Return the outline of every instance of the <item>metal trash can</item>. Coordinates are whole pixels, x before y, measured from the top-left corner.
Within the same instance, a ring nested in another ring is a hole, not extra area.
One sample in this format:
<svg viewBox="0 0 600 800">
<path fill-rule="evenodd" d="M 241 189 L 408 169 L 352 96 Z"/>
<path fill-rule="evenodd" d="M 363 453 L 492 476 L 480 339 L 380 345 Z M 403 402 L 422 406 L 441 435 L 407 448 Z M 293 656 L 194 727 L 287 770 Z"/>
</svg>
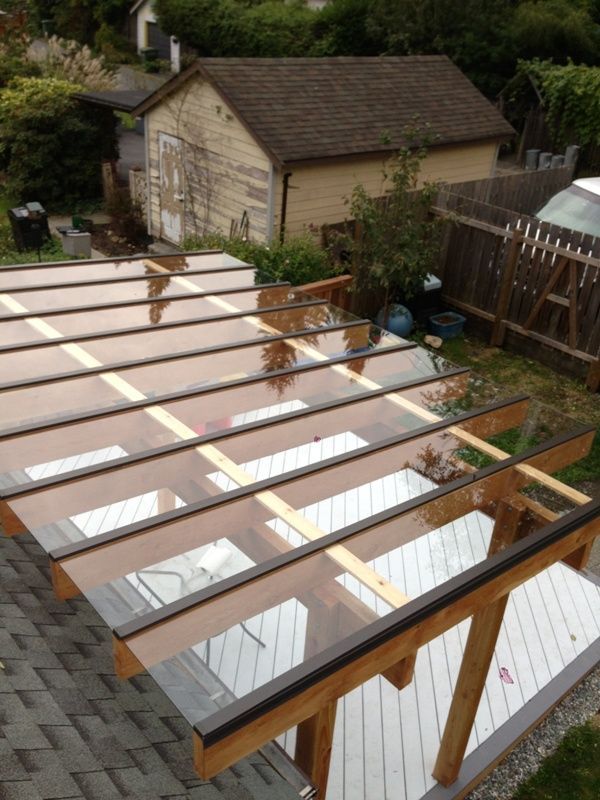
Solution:
<svg viewBox="0 0 600 800">
<path fill-rule="evenodd" d="M 18 251 L 39 250 L 46 241 L 50 240 L 51 236 L 48 223 L 47 213 L 39 202 L 31 202 L 19 207 L 9 209 L 7 213 L 11 226 L 16 247 Z"/>
<path fill-rule="evenodd" d="M 91 234 L 88 232 L 83 232 L 76 228 L 62 227 L 57 228 L 61 238 L 61 242 L 64 253 L 74 257 L 87 259 L 91 258 Z"/>
</svg>

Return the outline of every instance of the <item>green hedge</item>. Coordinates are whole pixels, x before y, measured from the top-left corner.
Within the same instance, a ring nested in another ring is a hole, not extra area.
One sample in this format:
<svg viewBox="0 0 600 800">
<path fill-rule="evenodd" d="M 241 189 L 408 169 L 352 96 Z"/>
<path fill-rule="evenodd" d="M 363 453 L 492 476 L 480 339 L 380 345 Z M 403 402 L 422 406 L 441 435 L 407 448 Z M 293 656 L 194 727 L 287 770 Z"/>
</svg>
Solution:
<svg viewBox="0 0 600 800">
<path fill-rule="evenodd" d="M 294 286 L 324 279 L 339 274 L 339 270 L 331 265 L 327 253 L 319 247 L 315 240 L 309 236 L 294 237 L 283 243 L 273 243 L 269 246 L 237 238 L 229 238 L 219 234 L 212 234 L 201 237 L 189 237 L 184 242 L 184 250 L 220 249 L 241 260 L 252 264 L 275 280 L 290 281 Z"/>
</svg>

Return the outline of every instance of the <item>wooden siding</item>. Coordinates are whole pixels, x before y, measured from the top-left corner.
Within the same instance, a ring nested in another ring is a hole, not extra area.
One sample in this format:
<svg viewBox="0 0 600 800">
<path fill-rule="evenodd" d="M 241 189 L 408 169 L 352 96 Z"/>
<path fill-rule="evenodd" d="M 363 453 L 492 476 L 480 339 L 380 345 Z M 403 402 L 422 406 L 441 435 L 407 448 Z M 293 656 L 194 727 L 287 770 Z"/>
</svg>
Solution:
<svg viewBox="0 0 600 800">
<path fill-rule="evenodd" d="M 228 235 L 232 221 L 239 222 L 244 212 L 249 216 L 249 236 L 258 241 L 264 241 L 267 236 L 269 160 L 246 129 L 211 86 L 199 79 L 187 84 L 148 112 L 149 184 L 151 234 L 160 237 L 160 186 L 158 144 L 159 133 L 167 133 L 184 141 L 185 213 L 185 235 L 200 235 L 205 232 L 220 231 Z"/>
<path fill-rule="evenodd" d="M 297 166 L 290 165 L 290 173 L 286 221 L 287 236 L 298 234 L 312 225 L 319 226 L 339 222 L 350 215 L 347 201 L 355 185 L 362 183 L 369 192 L 375 195 L 383 195 L 385 189 L 382 179 L 382 170 L 386 161 L 382 157 L 370 158 Z M 422 172 L 424 179 L 452 183 L 491 177 L 495 163 L 496 151 L 496 142 L 475 143 L 466 145 L 434 148 L 430 151 Z M 275 231 L 280 223 L 283 174 L 279 172 L 276 178 L 275 207 Z"/>
</svg>

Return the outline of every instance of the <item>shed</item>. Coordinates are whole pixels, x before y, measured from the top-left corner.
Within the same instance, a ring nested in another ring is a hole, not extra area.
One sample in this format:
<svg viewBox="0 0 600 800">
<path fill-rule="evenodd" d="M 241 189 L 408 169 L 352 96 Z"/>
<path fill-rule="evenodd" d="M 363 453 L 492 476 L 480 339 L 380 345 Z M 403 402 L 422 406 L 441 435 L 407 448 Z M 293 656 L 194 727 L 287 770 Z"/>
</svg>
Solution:
<svg viewBox="0 0 600 800">
<path fill-rule="evenodd" d="M 428 155 L 424 177 L 449 183 L 489 177 L 493 172 L 499 143 L 513 136 L 513 128 L 446 56 L 412 56 L 408 57 L 251 59 L 225 58 L 200 59 L 164 85 L 133 112 L 146 117 L 150 234 L 179 244 L 185 236 L 220 230 L 225 233 L 247 218 L 251 238 L 265 242 L 282 233 L 297 234 L 311 226 L 339 222 L 348 214 L 346 200 L 358 182 L 374 193 L 382 193 L 382 166 L 403 143 L 406 127 L 412 123 L 428 124 L 437 138 Z"/>
</svg>

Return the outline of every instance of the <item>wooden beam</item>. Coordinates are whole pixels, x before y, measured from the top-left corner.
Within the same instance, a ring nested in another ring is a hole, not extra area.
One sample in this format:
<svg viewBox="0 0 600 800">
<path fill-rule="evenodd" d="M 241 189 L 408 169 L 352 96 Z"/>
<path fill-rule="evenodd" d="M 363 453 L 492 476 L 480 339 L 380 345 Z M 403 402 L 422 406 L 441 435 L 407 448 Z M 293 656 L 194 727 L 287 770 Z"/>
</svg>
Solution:
<svg viewBox="0 0 600 800">
<path fill-rule="evenodd" d="M 349 592 L 350 597 L 339 603 L 338 611 L 338 634 L 340 639 L 344 638 L 372 623 L 380 617 L 354 595 Z M 400 691 L 412 682 L 417 653 L 416 652 L 404 657 L 382 673 L 383 677 L 396 688 Z M 332 581 L 333 586 L 341 586 L 337 581 Z"/>
<path fill-rule="evenodd" d="M 597 536 L 600 528 L 599 520 L 594 520 L 569 534 L 470 592 L 461 599 L 430 614 L 426 624 L 417 624 L 352 661 L 317 683 L 297 693 L 289 699 L 277 703 L 257 719 L 253 719 L 241 730 L 237 730 L 206 745 L 196 731 L 193 736 L 195 764 L 199 773 L 204 779 L 208 779 L 255 750 L 265 742 L 274 738 L 320 710 L 328 703 L 346 694 L 378 673 L 382 673 L 398 661 L 468 617 L 507 594 L 513 589 Z"/>
<path fill-rule="evenodd" d="M 457 779 L 489 671 L 509 595 L 507 594 L 476 613 L 472 619 L 459 673 L 432 777 L 447 787 Z M 488 555 L 498 552 L 511 544 L 516 538 L 525 513 L 524 505 L 514 506 L 503 500 L 499 505 Z"/>
<path fill-rule="evenodd" d="M 130 650 L 119 640 L 113 637 L 113 657 L 115 665 L 115 671 L 118 677 L 122 679 L 130 678 L 140 673 L 145 671 L 145 667 L 140 663 Z"/>
<path fill-rule="evenodd" d="M 522 326 L 524 330 L 528 330 L 536 319 L 549 295 L 561 276 L 569 260 L 567 257 L 562 257 L 552 273 L 540 296 L 536 302 L 527 319 Z"/>
<path fill-rule="evenodd" d="M 4 500 L 0 500 L 0 522 L 6 536 L 12 536 L 27 532 L 27 529 L 16 514 Z"/>
<path fill-rule="evenodd" d="M 50 570 L 53 589 L 56 597 L 61 600 L 73 598 L 79 594 L 79 589 L 71 579 L 59 563 L 54 561 L 50 560 Z"/>
</svg>

